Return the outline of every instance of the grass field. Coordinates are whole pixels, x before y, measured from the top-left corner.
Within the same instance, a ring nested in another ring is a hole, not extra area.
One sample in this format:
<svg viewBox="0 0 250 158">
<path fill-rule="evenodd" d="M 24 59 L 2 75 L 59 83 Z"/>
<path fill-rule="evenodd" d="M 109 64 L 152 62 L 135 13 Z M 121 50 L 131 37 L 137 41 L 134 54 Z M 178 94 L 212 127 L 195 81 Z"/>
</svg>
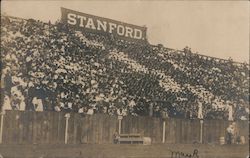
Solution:
<svg viewBox="0 0 250 158">
<path fill-rule="evenodd" d="M 246 158 L 249 154 L 249 145 L 222 145 L 186 144 L 155 144 L 146 146 L 142 145 L 131 145 L 99 144 L 82 144 L 80 145 L 0 145 L 0 152 L 3 158 L 171 158 L 171 151 L 180 152 L 187 154 L 193 154 L 194 149 L 197 149 L 199 158 Z"/>
</svg>

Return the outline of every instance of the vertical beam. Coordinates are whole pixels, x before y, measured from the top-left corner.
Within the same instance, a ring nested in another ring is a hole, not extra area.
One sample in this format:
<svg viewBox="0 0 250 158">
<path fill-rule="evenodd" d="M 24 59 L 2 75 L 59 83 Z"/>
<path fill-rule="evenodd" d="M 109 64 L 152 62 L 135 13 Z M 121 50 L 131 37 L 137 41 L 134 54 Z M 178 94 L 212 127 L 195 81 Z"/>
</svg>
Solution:
<svg viewBox="0 0 250 158">
<path fill-rule="evenodd" d="M 4 119 L 5 111 L 3 111 L 0 113 L 1 117 L 0 115 L 1 119 L 0 126 L 0 144 L 2 144 L 3 140 L 3 126 L 4 120 L 3 122 Z"/>
<path fill-rule="evenodd" d="M 202 145 L 203 141 L 203 120 L 201 118 L 200 123 L 200 142 Z"/>
<path fill-rule="evenodd" d="M 121 120 L 119 120 L 119 127 L 118 134 L 121 134 Z"/>
<path fill-rule="evenodd" d="M 123 116 L 122 115 L 118 115 L 118 132 L 119 136 L 121 133 L 121 129 Z"/>
<path fill-rule="evenodd" d="M 165 128 L 166 124 L 165 119 L 163 122 L 163 132 L 162 137 L 163 135 L 162 139 L 162 143 L 165 143 L 165 130 L 166 126 Z"/>
<path fill-rule="evenodd" d="M 65 144 L 69 143 L 68 142 L 68 124 L 70 116 L 70 114 L 68 113 L 66 114 L 65 115 L 66 120 L 65 133 Z"/>
</svg>

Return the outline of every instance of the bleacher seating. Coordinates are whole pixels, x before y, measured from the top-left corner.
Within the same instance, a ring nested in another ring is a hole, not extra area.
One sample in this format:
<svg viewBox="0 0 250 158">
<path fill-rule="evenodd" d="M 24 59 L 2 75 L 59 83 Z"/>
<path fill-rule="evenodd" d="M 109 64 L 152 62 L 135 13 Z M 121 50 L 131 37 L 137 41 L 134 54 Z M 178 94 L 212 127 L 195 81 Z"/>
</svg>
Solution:
<svg viewBox="0 0 250 158">
<path fill-rule="evenodd" d="M 203 114 L 205 119 L 228 119 L 228 108 L 233 107 L 234 112 L 233 116 L 235 120 L 247 120 L 249 116 L 249 65 L 244 63 L 236 63 L 231 60 L 222 60 L 193 53 L 188 47 L 180 51 L 148 44 L 141 45 L 121 40 L 115 40 L 108 36 L 103 36 L 91 33 L 75 31 L 60 23 L 52 24 L 30 19 L 26 20 L 5 16 L 1 16 L 1 37 L 1 89 L 3 108 L 16 110 L 57 111 L 76 112 L 86 115 L 98 113 L 105 113 L 116 116 L 118 108 L 122 110 L 124 115 L 144 116 L 153 111 L 153 116 L 160 118 L 162 111 L 166 111 L 169 117 L 175 117 L 193 119 L 198 118 L 198 103 L 203 105 Z"/>
</svg>

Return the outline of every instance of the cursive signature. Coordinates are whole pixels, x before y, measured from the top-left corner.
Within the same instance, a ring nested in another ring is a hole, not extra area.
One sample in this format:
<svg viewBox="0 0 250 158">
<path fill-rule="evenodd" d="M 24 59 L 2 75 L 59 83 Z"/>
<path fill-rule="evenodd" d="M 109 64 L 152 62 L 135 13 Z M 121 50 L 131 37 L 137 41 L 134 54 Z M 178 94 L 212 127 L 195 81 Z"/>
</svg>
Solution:
<svg viewBox="0 0 250 158">
<path fill-rule="evenodd" d="M 170 151 L 171 153 L 171 158 L 199 158 L 198 154 L 198 150 L 196 149 L 195 148 L 192 154 L 186 153 L 179 151 Z"/>
</svg>

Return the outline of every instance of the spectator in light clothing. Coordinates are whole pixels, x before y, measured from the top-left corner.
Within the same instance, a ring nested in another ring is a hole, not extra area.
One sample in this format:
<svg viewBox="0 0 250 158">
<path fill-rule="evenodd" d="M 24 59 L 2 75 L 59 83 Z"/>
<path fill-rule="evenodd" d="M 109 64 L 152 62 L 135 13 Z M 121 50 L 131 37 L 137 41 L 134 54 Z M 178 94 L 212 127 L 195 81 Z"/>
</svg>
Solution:
<svg viewBox="0 0 250 158">
<path fill-rule="evenodd" d="M 55 106 L 54 109 L 56 112 L 60 112 L 61 110 L 59 106 Z"/>
<path fill-rule="evenodd" d="M 93 115 L 94 114 L 94 110 L 92 106 L 91 108 L 88 109 L 87 114 L 88 115 Z"/>
<path fill-rule="evenodd" d="M 23 98 L 20 102 L 19 110 L 22 111 L 24 111 L 26 107 L 26 105 L 24 101 L 24 100 Z M 42 111 L 43 111 L 43 110 L 42 109 Z"/>
<path fill-rule="evenodd" d="M 4 99 L 3 108 L 2 106 L 2 111 L 7 110 L 12 110 L 12 109 L 9 96 L 7 95 L 5 95 Z"/>
<path fill-rule="evenodd" d="M 80 108 L 79 108 L 78 112 L 79 114 L 83 114 L 84 112 L 84 108 L 82 107 Z"/>
<path fill-rule="evenodd" d="M 43 111 L 43 107 L 42 100 L 37 98 L 38 97 L 34 97 L 32 101 L 32 103 L 34 107 L 35 111 Z"/>
</svg>

